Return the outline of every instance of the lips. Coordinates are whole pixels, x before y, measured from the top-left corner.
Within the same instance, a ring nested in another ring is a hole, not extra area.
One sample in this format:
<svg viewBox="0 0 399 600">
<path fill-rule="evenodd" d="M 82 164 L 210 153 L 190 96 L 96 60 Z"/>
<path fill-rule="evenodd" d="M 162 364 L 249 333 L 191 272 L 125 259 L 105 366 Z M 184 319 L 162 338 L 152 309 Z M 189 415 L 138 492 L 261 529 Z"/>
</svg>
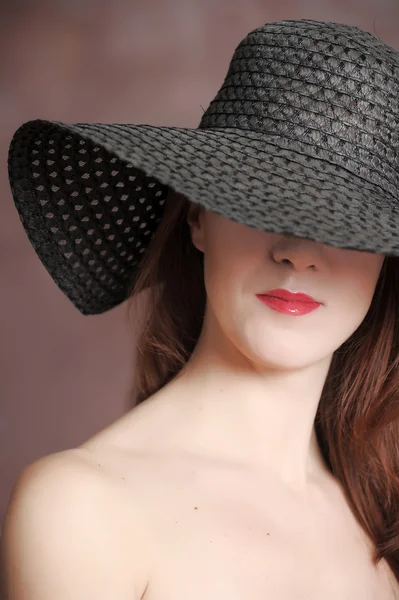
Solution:
<svg viewBox="0 0 399 600">
<path fill-rule="evenodd" d="M 321 304 L 314 302 L 291 302 L 278 298 L 271 296 L 257 296 L 261 301 L 270 308 L 276 311 L 287 315 L 298 316 L 304 315 L 313 311 L 317 309 Z"/>
<path fill-rule="evenodd" d="M 321 304 L 316 299 L 306 294 L 299 292 L 294 293 L 284 289 L 273 289 L 257 295 L 261 296 L 265 296 L 277 298 L 292 303 L 304 303 Z"/>
<path fill-rule="evenodd" d="M 261 294 L 257 294 L 257 297 L 266 305 L 274 310 L 287 315 L 298 316 L 304 315 L 317 309 L 322 304 L 307 294 L 299 293 L 293 293 L 283 289 L 273 289 Z"/>
</svg>

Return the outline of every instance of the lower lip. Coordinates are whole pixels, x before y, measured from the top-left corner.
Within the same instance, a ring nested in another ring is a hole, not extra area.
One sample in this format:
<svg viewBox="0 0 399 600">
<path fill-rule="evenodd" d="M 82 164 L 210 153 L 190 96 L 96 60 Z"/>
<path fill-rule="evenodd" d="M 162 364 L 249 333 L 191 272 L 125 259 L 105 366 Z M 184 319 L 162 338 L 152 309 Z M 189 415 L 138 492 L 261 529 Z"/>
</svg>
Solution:
<svg viewBox="0 0 399 600">
<path fill-rule="evenodd" d="M 265 304 L 274 310 L 275 310 L 284 314 L 287 314 L 295 316 L 300 316 L 311 312 L 317 309 L 320 305 L 320 303 L 314 302 L 303 302 L 287 301 L 280 298 L 275 297 L 271 296 L 266 296 L 258 295 L 257 297 Z"/>
</svg>

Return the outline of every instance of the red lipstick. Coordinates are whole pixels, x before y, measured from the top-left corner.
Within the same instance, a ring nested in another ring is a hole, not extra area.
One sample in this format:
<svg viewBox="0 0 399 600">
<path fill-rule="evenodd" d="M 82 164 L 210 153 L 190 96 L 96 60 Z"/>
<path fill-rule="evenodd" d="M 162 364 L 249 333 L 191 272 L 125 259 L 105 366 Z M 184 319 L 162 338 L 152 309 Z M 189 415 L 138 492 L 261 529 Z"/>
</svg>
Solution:
<svg viewBox="0 0 399 600">
<path fill-rule="evenodd" d="M 304 315 L 318 308 L 322 304 L 307 294 L 299 293 L 293 293 L 284 289 L 274 289 L 257 295 L 260 300 L 271 308 L 279 312 L 296 316 Z"/>
</svg>

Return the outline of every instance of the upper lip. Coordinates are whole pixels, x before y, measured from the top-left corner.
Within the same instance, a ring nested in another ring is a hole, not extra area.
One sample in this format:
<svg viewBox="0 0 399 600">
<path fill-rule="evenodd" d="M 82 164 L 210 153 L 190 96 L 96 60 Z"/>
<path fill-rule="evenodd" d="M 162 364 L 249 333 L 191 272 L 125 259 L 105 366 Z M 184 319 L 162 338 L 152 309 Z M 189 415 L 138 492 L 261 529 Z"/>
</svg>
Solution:
<svg viewBox="0 0 399 600">
<path fill-rule="evenodd" d="M 289 290 L 278 288 L 280 289 L 274 289 L 264 292 L 258 295 L 267 296 L 271 296 L 283 299 L 284 300 L 294 302 L 299 302 L 316 303 L 320 304 L 320 302 L 311 296 L 301 292 L 290 292 Z"/>
</svg>

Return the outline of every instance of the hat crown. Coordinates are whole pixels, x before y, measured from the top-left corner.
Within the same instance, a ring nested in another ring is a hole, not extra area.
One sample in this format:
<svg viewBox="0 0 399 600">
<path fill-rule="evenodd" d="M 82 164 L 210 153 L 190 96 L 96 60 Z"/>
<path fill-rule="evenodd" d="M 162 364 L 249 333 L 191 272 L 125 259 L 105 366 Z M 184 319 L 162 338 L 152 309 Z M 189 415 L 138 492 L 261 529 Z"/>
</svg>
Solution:
<svg viewBox="0 0 399 600">
<path fill-rule="evenodd" d="M 399 53 L 372 34 L 354 26 L 309 20 L 269 22 L 249 33 L 236 48 L 223 84 L 202 118 L 200 127 L 216 126 L 211 116 L 219 114 L 233 114 L 227 126 L 238 126 L 234 118 L 242 114 L 238 106 L 231 103 L 248 100 L 258 104 L 243 114 L 262 116 L 262 108 L 266 115 L 271 104 L 289 105 L 296 100 L 296 107 L 301 109 L 300 96 L 310 101 L 329 102 L 360 113 L 370 104 L 372 112 L 376 104 L 379 117 L 386 109 L 397 118 L 399 113 Z M 223 112 L 223 108 L 231 108 L 231 113 Z M 225 106 L 229 100 L 231 105 Z"/>
<path fill-rule="evenodd" d="M 225 128 L 241 129 L 276 137 L 276 144 L 290 138 L 299 144 L 311 145 L 317 155 L 317 147 L 327 149 L 334 154 L 333 162 L 345 166 L 345 157 L 358 158 L 358 173 L 372 181 L 371 167 L 386 175 L 389 189 L 397 198 L 399 183 L 399 53 L 370 33 L 353 26 L 309 20 L 270 22 L 249 33 L 236 48 L 223 84 L 201 119 L 200 128 Z"/>
</svg>

